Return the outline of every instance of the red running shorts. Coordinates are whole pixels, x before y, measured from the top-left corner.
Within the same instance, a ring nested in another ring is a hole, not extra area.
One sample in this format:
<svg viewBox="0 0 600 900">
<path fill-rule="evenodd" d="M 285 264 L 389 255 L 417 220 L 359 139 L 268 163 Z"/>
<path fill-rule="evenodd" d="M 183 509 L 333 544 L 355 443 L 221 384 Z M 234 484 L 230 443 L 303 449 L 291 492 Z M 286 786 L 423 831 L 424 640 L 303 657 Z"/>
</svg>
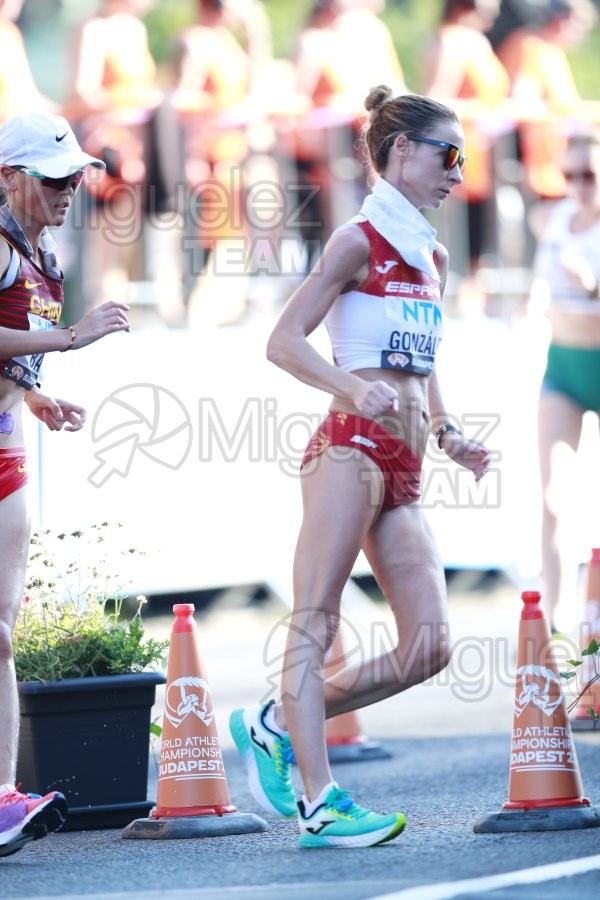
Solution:
<svg viewBox="0 0 600 900">
<path fill-rule="evenodd" d="M 25 485 L 28 480 L 25 450 L 22 448 L 11 448 L 7 449 L 0 449 L 0 501 L 1 501 Z"/>
<path fill-rule="evenodd" d="M 397 437 L 373 420 L 341 412 L 331 412 L 324 420 L 312 436 L 306 448 L 301 468 L 330 448 L 340 447 L 358 449 L 376 463 L 384 476 L 384 495 L 382 510 L 410 504 L 420 499 L 421 459 Z M 343 461 L 343 453 L 338 460 Z"/>
</svg>

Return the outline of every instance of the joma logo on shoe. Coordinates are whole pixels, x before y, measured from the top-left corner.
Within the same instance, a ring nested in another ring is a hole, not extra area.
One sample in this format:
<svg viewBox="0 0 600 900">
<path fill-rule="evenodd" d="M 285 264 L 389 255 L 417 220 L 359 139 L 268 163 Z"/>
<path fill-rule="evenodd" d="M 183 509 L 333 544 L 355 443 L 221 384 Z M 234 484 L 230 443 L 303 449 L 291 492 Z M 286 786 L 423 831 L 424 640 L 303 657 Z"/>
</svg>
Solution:
<svg viewBox="0 0 600 900">
<path fill-rule="evenodd" d="M 308 827 L 305 830 L 315 835 L 319 834 L 327 825 L 333 824 L 335 820 L 326 820 L 322 822 L 318 828 Z"/>
<path fill-rule="evenodd" d="M 270 752 L 266 743 L 261 741 L 257 740 L 256 736 L 256 732 L 253 725 L 250 730 L 250 734 L 252 741 L 266 753 L 269 757 L 271 756 Z"/>
</svg>

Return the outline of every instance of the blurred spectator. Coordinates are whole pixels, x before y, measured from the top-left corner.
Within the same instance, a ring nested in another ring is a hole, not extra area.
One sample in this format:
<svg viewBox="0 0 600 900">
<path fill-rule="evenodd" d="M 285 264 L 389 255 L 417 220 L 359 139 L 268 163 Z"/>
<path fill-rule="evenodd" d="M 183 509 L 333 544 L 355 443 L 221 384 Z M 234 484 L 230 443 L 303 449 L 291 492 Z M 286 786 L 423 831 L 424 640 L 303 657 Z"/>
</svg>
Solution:
<svg viewBox="0 0 600 900">
<path fill-rule="evenodd" d="M 306 243 L 322 242 L 338 224 L 346 220 L 364 190 L 365 167 L 361 169 L 356 160 L 355 142 L 364 120 L 364 99 L 370 88 L 380 84 L 390 85 L 395 95 L 407 92 L 403 71 L 389 29 L 379 17 L 385 6 L 385 0 L 315 0 L 298 38 L 294 57 L 297 93 L 305 99 L 306 112 L 297 119 L 295 128 L 290 134 L 289 151 L 295 162 L 301 184 L 318 190 L 311 203 L 304 207 L 301 231 Z M 336 184 L 336 175 L 346 182 L 356 180 L 357 196 Z M 347 208 L 342 207 L 345 195 L 348 202 Z"/>
<path fill-rule="evenodd" d="M 254 34 L 247 12 L 243 23 L 235 16 L 226 0 L 197 0 L 197 21 L 179 36 L 176 51 L 176 81 L 172 102 L 181 113 L 187 137 L 185 157 L 186 172 L 191 184 L 199 183 L 216 171 L 218 177 L 221 163 L 226 170 L 231 163 L 242 163 L 247 152 L 246 126 L 247 122 L 245 105 L 250 95 L 253 69 L 248 47 L 256 47 L 257 42 L 250 36 Z M 243 25 L 242 33 L 244 44 L 239 41 L 234 30 L 236 25 Z"/>
<path fill-rule="evenodd" d="M 576 584 L 574 567 L 568 572 L 568 537 L 574 527 L 564 521 L 564 503 L 572 503 L 574 456 L 569 452 L 568 464 L 565 458 L 566 447 L 575 453 L 581 436 L 583 414 L 587 411 L 600 413 L 600 221 L 600 131 L 573 134 L 560 161 L 568 195 L 551 208 L 545 206 L 546 222 L 538 220 L 539 240 L 534 269 L 535 278 L 532 290 L 532 305 L 543 304 L 551 324 L 551 336 L 546 369 L 539 402 L 539 453 L 543 495 L 542 562 L 545 585 L 543 596 L 549 620 L 556 627 L 555 614 L 560 597 L 574 597 Z"/>
<path fill-rule="evenodd" d="M 390 32 L 379 16 L 386 4 L 383 0 L 316 0 L 298 39 L 298 47 L 295 59 L 298 89 L 317 107 L 330 107 L 356 116 L 363 116 L 365 93 L 373 84 L 388 83 L 398 94 L 406 91 L 404 76 Z"/>
<path fill-rule="evenodd" d="M 67 107 L 79 115 L 124 109 L 146 109 L 156 104 L 157 90 L 155 86 L 155 64 L 149 50 L 146 28 L 140 17 L 150 5 L 149 0 L 104 0 L 97 11 L 81 23 L 74 33 L 74 53 L 75 61 L 71 95 L 67 101 Z"/>
<path fill-rule="evenodd" d="M 467 254 L 471 273 L 477 272 L 482 255 L 494 252 L 496 245 L 496 233 L 495 187 L 493 157 L 494 139 L 497 133 L 499 104 L 506 98 L 509 88 L 508 76 L 484 33 L 491 27 L 499 11 L 499 0 L 445 0 L 439 26 L 425 52 L 424 93 L 448 104 L 455 109 L 461 120 L 465 135 L 465 150 L 468 160 L 465 181 L 456 190 L 456 196 L 468 202 L 468 247 Z"/>
<path fill-rule="evenodd" d="M 12 115 L 28 111 L 42 111 L 53 112 L 58 106 L 39 91 L 35 83 L 20 30 L 15 23 L 19 16 L 23 5 L 23 0 L 0 0 L 0 123 Z"/>
<path fill-rule="evenodd" d="M 508 34 L 517 28 L 531 25 L 539 21 L 540 15 L 546 6 L 549 0 L 500 0 L 500 11 L 491 28 L 487 31 L 487 35 L 495 51 Z"/>
<path fill-rule="evenodd" d="M 197 18 L 195 23 L 181 33 L 177 42 L 175 64 L 175 86 L 169 101 L 176 112 L 183 151 L 185 179 L 192 196 L 195 239 L 203 250 L 201 260 L 191 266 L 194 275 L 202 275 L 202 280 L 195 280 L 188 309 L 193 320 L 223 324 L 236 321 L 246 309 L 247 280 L 238 273 L 211 292 L 210 275 L 228 275 L 227 260 L 229 250 L 239 261 L 249 229 L 243 206 L 244 191 L 249 182 L 248 165 L 256 133 L 260 132 L 260 151 L 271 150 L 272 134 L 267 125 L 263 91 L 269 89 L 264 76 L 272 51 L 270 25 L 263 6 L 258 0 L 196 0 Z M 207 304 L 217 297 L 219 309 L 209 310 Z M 172 171 L 170 181 L 177 180 L 178 173 Z"/>
<path fill-rule="evenodd" d="M 146 28 L 140 17 L 150 4 L 150 0 L 103 0 L 98 10 L 79 25 L 73 34 L 71 90 L 64 107 L 64 115 L 75 123 L 83 148 L 106 163 L 106 172 L 103 177 L 85 183 L 96 202 L 95 227 L 88 232 L 88 240 L 98 244 L 87 257 L 96 260 L 96 272 L 86 265 L 87 282 L 83 289 L 89 303 L 96 301 L 98 292 L 108 298 L 115 290 L 122 292 L 128 279 L 141 280 L 145 274 L 141 235 L 148 179 L 149 161 L 153 159 L 152 140 L 153 114 L 162 97 L 155 82 L 156 70 L 149 48 Z"/>
<path fill-rule="evenodd" d="M 591 0 L 549 0 L 544 5 L 539 5 L 535 17 L 530 11 L 530 24 L 513 29 L 497 47 L 497 54 L 509 74 L 511 96 L 519 102 L 520 115 L 519 138 L 519 154 L 525 170 L 525 182 L 528 189 L 538 198 L 558 198 L 564 196 L 565 184 L 557 160 L 565 144 L 565 119 L 580 114 L 581 99 L 566 52 L 576 46 L 584 39 L 597 20 L 597 14 Z"/>
</svg>

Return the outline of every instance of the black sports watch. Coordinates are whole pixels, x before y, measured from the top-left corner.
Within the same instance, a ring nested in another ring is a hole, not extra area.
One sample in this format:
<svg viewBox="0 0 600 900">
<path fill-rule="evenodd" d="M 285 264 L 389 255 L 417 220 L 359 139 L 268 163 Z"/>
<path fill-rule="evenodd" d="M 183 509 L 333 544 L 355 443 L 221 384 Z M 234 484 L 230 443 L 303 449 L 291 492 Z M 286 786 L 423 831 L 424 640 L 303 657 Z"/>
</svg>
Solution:
<svg viewBox="0 0 600 900">
<path fill-rule="evenodd" d="M 445 423 L 435 432 L 437 444 L 439 449 L 442 449 L 441 442 L 443 435 L 447 432 L 453 432 L 462 437 L 462 431 L 456 426 L 451 423 Z"/>
</svg>

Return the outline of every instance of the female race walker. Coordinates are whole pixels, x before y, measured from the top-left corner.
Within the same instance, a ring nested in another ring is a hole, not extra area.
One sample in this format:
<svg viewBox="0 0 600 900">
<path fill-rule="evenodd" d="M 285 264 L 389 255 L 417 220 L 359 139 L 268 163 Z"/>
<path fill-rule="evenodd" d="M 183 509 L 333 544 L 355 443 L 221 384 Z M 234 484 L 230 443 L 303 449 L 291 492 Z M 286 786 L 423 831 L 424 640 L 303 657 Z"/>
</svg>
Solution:
<svg viewBox="0 0 600 900">
<path fill-rule="evenodd" d="M 22 416 L 23 404 L 52 431 L 78 431 L 85 422 L 85 409 L 73 403 L 47 396 L 39 391 L 39 372 L 44 352 L 79 349 L 113 332 L 129 330 L 125 305 L 108 301 L 71 327 L 57 329 L 63 305 L 63 277 L 48 226 L 62 226 L 87 165 L 104 168 L 104 164 L 83 152 L 65 118 L 34 113 L 11 117 L 0 128 L 0 532 L 0 741 L 0 857 L 14 853 L 30 840 L 42 837 L 62 824 L 66 811 L 65 797 L 56 791 L 40 797 L 15 790 L 16 754 L 19 713 L 12 645 L 12 631 L 23 595 L 30 536 L 30 525 L 26 494 L 27 471 Z"/>
<path fill-rule="evenodd" d="M 544 308 L 551 327 L 551 337 L 538 408 L 538 435 L 543 504 L 541 544 L 545 608 L 553 631 L 557 631 L 556 615 L 562 598 L 566 610 L 567 602 L 577 593 L 577 567 L 565 536 L 573 530 L 562 506 L 561 487 L 568 484 L 572 490 L 576 451 L 581 437 L 584 414 L 589 411 L 600 415 L 600 216 L 600 130 L 586 130 L 572 135 L 560 159 L 566 187 L 566 197 L 553 206 L 542 223 L 540 215 L 534 224 L 540 230 L 535 261 L 531 300 L 533 307 Z M 555 453 L 559 445 L 570 448 L 568 463 Z"/>
<path fill-rule="evenodd" d="M 388 87 L 373 88 L 364 103 L 371 116 L 364 135 L 372 165 L 380 176 L 357 217 L 335 231 L 318 266 L 288 302 L 268 343 L 268 358 L 304 382 L 333 395 L 329 413 L 308 444 L 302 468 L 303 518 L 294 564 L 294 611 L 286 648 L 280 702 L 231 713 L 230 730 L 247 766 L 253 796 L 265 809 L 285 817 L 298 816 L 301 847 L 363 847 L 390 840 L 401 832 L 406 822 L 401 812 L 381 815 L 359 806 L 333 780 L 326 753 L 325 718 L 369 705 L 429 679 L 447 665 L 450 652 L 446 635 L 446 599 L 443 567 L 419 502 L 420 469 L 431 428 L 445 452 L 480 479 L 487 470 L 490 454 L 480 443 L 465 439 L 445 415 L 433 364 L 441 335 L 441 297 L 447 273 L 447 255 L 419 208 L 439 208 L 454 186 L 461 184 L 464 165 L 462 129 L 453 110 L 419 94 L 394 97 Z M 338 627 L 341 594 L 361 547 L 394 614 L 399 635 L 396 648 L 359 666 L 348 666 L 324 682 L 322 661 Z M 323 319 L 330 334 L 335 365 L 328 364 L 306 340 Z M 289 776 L 294 753 L 305 791 L 297 804 Z"/>
</svg>

